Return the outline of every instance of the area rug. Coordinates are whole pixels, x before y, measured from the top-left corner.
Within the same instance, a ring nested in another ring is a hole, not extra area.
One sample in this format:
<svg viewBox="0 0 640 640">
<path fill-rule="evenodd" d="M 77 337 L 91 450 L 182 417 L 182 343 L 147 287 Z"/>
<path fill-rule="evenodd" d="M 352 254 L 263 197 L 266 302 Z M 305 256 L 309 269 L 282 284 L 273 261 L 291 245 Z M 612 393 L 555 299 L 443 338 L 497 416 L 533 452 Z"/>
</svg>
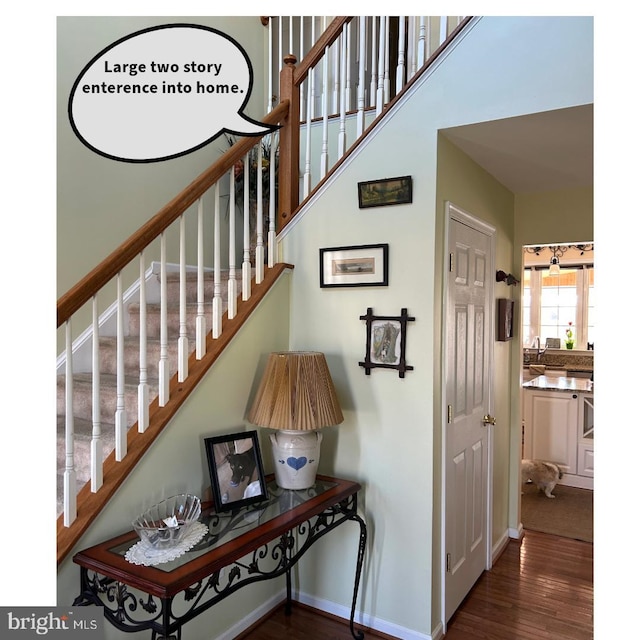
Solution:
<svg viewBox="0 0 640 640">
<path fill-rule="evenodd" d="M 556 486 L 553 492 L 555 499 L 549 499 L 532 484 L 525 484 L 523 488 L 523 494 L 521 498 L 521 518 L 524 529 L 542 532 L 589 542 L 593 542 L 593 491 L 561 485 Z"/>
</svg>

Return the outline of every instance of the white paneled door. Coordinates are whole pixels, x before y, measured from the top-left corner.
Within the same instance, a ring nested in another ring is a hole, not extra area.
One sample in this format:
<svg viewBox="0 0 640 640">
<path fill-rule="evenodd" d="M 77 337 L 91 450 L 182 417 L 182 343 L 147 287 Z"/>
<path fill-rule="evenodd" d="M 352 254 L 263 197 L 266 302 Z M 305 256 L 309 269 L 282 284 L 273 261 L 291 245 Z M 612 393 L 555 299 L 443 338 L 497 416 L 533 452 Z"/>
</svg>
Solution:
<svg viewBox="0 0 640 640">
<path fill-rule="evenodd" d="M 488 542 L 488 494 L 490 430 L 492 426 L 490 370 L 491 366 L 490 348 L 492 336 L 493 264 L 493 230 L 481 223 L 471 226 L 472 220 L 449 204 L 449 267 L 446 285 L 445 371 L 446 387 L 446 405 L 443 443 L 444 447 L 444 607 L 445 623 L 450 618 L 483 571 L 490 566 L 490 546 Z"/>
</svg>

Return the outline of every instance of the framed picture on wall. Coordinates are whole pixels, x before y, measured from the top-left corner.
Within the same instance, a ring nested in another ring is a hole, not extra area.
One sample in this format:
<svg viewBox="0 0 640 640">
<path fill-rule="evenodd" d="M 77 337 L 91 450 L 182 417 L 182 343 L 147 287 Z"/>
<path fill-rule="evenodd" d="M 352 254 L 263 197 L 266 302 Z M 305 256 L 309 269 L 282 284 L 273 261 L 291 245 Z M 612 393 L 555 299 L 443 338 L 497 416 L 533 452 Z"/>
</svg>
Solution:
<svg viewBox="0 0 640 640">
<path fill-rule="evenodd" d="M 412 180 L 411 176 L 403 176 L 399 177 L 360 182 L 358 184 L 358 196 L 359 208 L 364 208 L 408 203 L 412 203 Z"/>
<path fill-rule="evenodd" d="M 507 341 L 513 338 L 514 306 L 514 301 L 509 299 L 498 299 L 498 308 L 497 319 L 498 323 L 497 340 L 500 341 Z"/>
<path fill-rule="evenodd" d="M 337 287 L 382 286 L 388 286 L 388 262 L 389 244 L 374 244 L 370 245 L 348 246 L 319 249 L 320 265 L 320 288 Z"/>
</svg>

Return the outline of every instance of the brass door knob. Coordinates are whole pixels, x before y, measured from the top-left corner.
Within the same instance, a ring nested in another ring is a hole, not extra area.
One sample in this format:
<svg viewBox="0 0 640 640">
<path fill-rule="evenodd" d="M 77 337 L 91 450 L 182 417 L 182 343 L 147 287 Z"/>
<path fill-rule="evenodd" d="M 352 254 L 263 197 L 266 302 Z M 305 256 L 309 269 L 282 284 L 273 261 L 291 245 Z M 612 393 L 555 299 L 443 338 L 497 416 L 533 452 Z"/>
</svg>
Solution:
<svg viewBox="0 0 640 640">
<path fill-rule="evenodd" d="M 496 418 L 488 414 L 483 417 L 482 422 L 484 426 L 489 425 L 496 425 Z"/>
</svg>

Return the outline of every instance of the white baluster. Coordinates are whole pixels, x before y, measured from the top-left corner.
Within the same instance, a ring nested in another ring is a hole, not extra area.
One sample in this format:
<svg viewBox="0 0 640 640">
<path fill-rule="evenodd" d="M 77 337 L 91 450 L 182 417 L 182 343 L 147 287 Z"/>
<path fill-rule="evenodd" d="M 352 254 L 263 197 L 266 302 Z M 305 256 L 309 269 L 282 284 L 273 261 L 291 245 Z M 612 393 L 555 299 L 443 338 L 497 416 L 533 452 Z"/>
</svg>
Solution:
<svg viewBox="0 0 640 640">
<path fill-rule="evenodd" d="M 310 93 L 312 101 L 310 112 L 310 119 L 313 119 L 315 116 L 316 108 L 315 101 L 316 97 L 315 93 L 316 89 L 316 71 L 314 67 L 310 74 L 311 89 Z M 316 20 L 315 16 L 311 16 L 311 38 L 310 49 L 315 45 L 316 39 L 315 31 L 316 25 Z"/>
<path fill-rule="evenodd" d="M 323 59 L 323 79 L 322 102 L 323 115 L 322 136 L 320 166 L 320 177 L 322 178 L 328 173 L 328 66 L 329 48 L 325 47 Z"/>
<path fill-rule="evenodd" d="M 400 16 L 399 19 L 398 53 L 398 61 L 396 75 L 396 84 L 395 91 L 397 95 L 400 92 L 404 85 L 405 71 L 405 42 L 406 38 L 405 29 L 405 16 Z"/>
<path fill-rule="evenodd" d="M 214 188 L 214 197 L 215 201 L 214 212 L 214 278 L 212 332 L 213 338 L 219 338 L 222 332 L 222 309 L 221 286 L 220 228 L 220 204 L 219 181 L 217 181 Z M 248 179 L 246 172 L 245 179 Z"/>
<path fill-rule="evenodd" d="M 428 60 L 433 52 L 432 35 L 432 20 L 431 16 L 428 16 L 427 19 L 426 33 L 425 56 L 425 62 Z"/>
<path fill-rule="evenodd" d="M 234 318 L 237 312 L 237 297 L 238 293 L 237 286 L 236 249 L 235 243 L 236 239 L 235 196 L 235 178 L 234 167 L 232 167 L 230 173 L 229 194 L 229 266 L 228 289 L 228 319 Z"/>
<path fill-rule="evenodd" d="M 331 114 L 338 114 L 340 99 L 339 100 L 340 93 L 340 69 L 339 67 L 340 59 L 341 41 L 342 35 L 335 40 L 330 49 L 332 53 L 333 65 L 333 74 L 332 109 Z"/>
<path fill-rule="evenodd" d="M 124 354 L 124 308 L 122 286 L 122 275 L 120 271 L 117 276 L 117 327 L 116 350 L 117 354 L 116 361 L 116 400 L 115 423 L 115 453 L 116 461 L 122 461 L 126 455 L 127 451 L 127 421 L 125 405 L 125 377 Z"/>
<path fill-rule="evenodd" d="M 351 58 L 351 37 L 352 23 L 350 22 L 343 27 L 343 37 L 346 32 L 346 43 L 344 51 L 342 52 L 347 62 L 343 63 L 346 70 L 345 77 L 345 86 L 344 90 L 345 100 L 345 111 L 351 111 L 351 66 L 350 62 Z"/>
<path fill-rule="evenodd" d="M 376 96 L 376 115 L 380 115 L 383 111 L 384 99 L 384 74 L 385 52 L 385 34 L 386 36 L 385 16 L 380 16 L 379 35 L 378 62 L 378 78 Z"/>
<path fill-rule="evenodd" d="M 66 342 L 65 383 L 65 469 L 63 477 L 63 494 L 64 526 L 69 527 L 76 518 L 77 514 L 77 489 L 74 456 L 74 427 L 73 404 L 73 372 L 72 349 L 71 321 L 67 320 L 65 327 Z"/>
<path fill-rule="evenodd" d="M 167 311 L 167 283 L 166 260 L 166 239 L 165 232 L 162 232 L 160 236 L 161 256 L 160 263 L 160 358 L 158 367 L 159 387 L 159 406 L 164 407 L 169 399 L 169 381 L 168 342 Z"/>
<path fill-rule="evenodd" d="M 417 73 L 417 46 L 416 42 L 417 38 L 416 31 L 416 16 L 410 16 L 408 23 L 408 46 L 407 75 L 407 80 L 409 80 Z"/>
<path fill-rule="evenodd" d="M 447 16 L 440 16 L 440 25 L 439 44 L 438 46 L 443 44 L 447 37 Z"/>
<path fill-rule="evenodd" d="M 297 58 L 298 62 L 302 60 L 304 56 L 304 16 L 299 16 L 299 54 Z M 300 87 L 300 116 L 306 113 L 307 107 L 307 95 L 304 90 L 305 84 L 309 84 L 309 75 Z"/>
<path fill-rule="evenodd" d="M 243 191 L 243 252 L 242 275 L 242 300 L 245 301 L 249 299 L 251 295 L 251 275 L 250 248 L 249 206 L 249 173 L 250 169 L 249 152 L 244 157 L 244 170 L 243 174 L 244 178 Z"/>
<path fill-rule="evenodd" d="M 293 30 L 294 32 L 293 23 L 293 16 L 289 16 L 289 53 L 290 53 L 294 54 L 293 37 Z"/>
<path fill-rule="evenodd" d="M 257 197 L 256 208 L 256 241 L 255 256 L 256 278 L 256 284 L 260 284 L 264 277 L 264 245 L 263 212 L 263 168 L 262 164 L 263 160 L 262 138 L 257 145 L 257 149 L 256 184 L 257 188 L 256 199 Z"/>
<path fill-rule="evenodd" d="M 281 15 L 279 18 L 279 38 L 278 67 L 279 72 L 282 70 L 284 53 L 283 50 L 283 18 Z"/>
<path fill-rule="evenodd" d="M 197 302 L 196 325 L 196 359 L 199 360 L 203 358 L 206 353 L 206 328 L 205 305 L 204 294 L 205 296 L 204 269 L 204 208 L 203 197 L 198 198 L 197 219 Z M 232 220 L 234 212 L 232 208 L 230 211 L 230 220 Z"/>
<path fill-rule="evenodd" d="M 313 76 L 313 70 L 311 70 L 307 79 L 307 100 L 306 121 L 305 132 L 306 136 L 305 153 L 305 167 L 303 177 L 303 197 L 307 197 L 309 195 L 311 188 L 311 105 L 312 101 L 311 84 L 310 80 Z"/>
<path fill-rule="evenodd" d="M 103 484 L 103 447 L 101 429 L 100 394 L 100 359 L 99 336 L 99 324 L 98 320 L 99 316 L 97 295 L 94 294 L 92 302 L 92 314 L 93 318 L 92 331 L 92 434 L 90 454 L 91 491 L 95 493 Z"/>
<path fill-rule="evenodd" d="M 425 62 L 427 57 L 426 54 L 426 30 L 425 17 L 420 15 L 419 26 L 418 49 L 417 62 L 418 68 L 421 69 Z"/>
<path fill-rule="evenodd" d="M 183 213 L 179 220 L 179 258 L 180 262 L 179 267 L 179 327 L 178 350 L 178 382 L 184 382 L 188 376 L 188 368 L 189 346 L 187 331 L 187 310 L 186 257 L 185 217 Z"/>
<path fill-rule="evenodd" d="M 358 77 L 357 100 L 356 135 L 357 138 L 363 133 L 364 129 L 365 88 L 365 66 L 366 44 L 366 24 L 364 15 L 358 18 L 359 22 L 359 66 Z"/>
<path fill-rule="evenodd" d="M 268 113 L 273 109 L 273 75 L 274 55 L 273 32 L 273 18 L 269 16 L 268 29 L 268 50 L 270 58 L 268 68 L 268 86 L 266 112 Z"/>
<path fill-rule="evenodd" d="M 339 40 L 340 44 L 339 50 L 340 56 L 340 89 L 339 93 L 340 99 L 340 110 L 338 140 L 338 158 L 342 157 L 345 153 L 346 147 L 346 71 L 347 46 L 346 25 L 345 25 Z"/>
<path fill-rule="evenodd" d="M 390 40 L 390 21 L 389 17 L 385 17 L 385 26 L 384 49 L 384 103 L 387 104 L 390 100 L 390 64 L 389 60 L 390 52 L 390 48 L 389 44 Z"/>
<path fill-rule="evenodd" d="M 270 269 L 274 266 L 276 259 L 276 225 L 275 202 L 276 204 L 275 184 L 276 170 L 275 172 L 276 154 L 276 134 L 271 133 L 270 150 L 270 160 L 269 164 L 270 176 L 269 205 L 269 221 L 268 244 L 268 265 Z"/>
<path fill-rule="evenodd" d="M 371 38 L 371 68 L 370 85 L 369 106 L 375 106 L 376 102 L 377 86 L 377 46 L 378 42 L 377 33 L 377 29 L 378 19 L 374 16 L 371 20 L 371 29 L 372 33 Z"/>
<path fill-rule="evenodd" d="M 138 397 L 138 432 L 143 433 L 149 425 L 149 392 L 147 358 L 147 311 L 146 288 L 146 276 L 145 269 L 144 252 L 141 252 L 139 269 L 140 287 L 139 314 L 140 323 L 139 336 L 139 374 Z"/>
</svg>

